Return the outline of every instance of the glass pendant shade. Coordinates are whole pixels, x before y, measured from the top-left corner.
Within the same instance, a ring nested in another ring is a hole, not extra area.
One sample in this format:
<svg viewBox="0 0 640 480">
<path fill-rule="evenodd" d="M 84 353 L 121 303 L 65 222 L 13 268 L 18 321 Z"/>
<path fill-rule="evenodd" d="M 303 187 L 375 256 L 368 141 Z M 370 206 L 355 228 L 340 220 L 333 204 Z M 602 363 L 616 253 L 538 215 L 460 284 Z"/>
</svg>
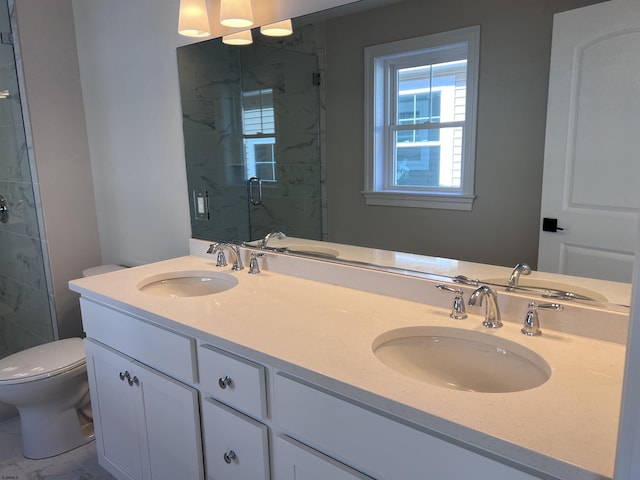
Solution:
<svg viewBox="0 0 640 480">
<path fill-rule="evenodd" d="M 293 32 L 291 20 L 288 19 L 283 21 L 274 23 L 267 25 L 261 26 L 260 29 L 261 34 L 268 36 L 279 37 L 291 35 Z"/>
<path fill-rule="evenodd" d="M 246 31 L 237 32 L 232 34 L 226 35 L 222 37 L 222 41 L 224 44 L 238 46 L 244 45 L 248 45 L 252 43 L 252 37 L 251 30 L 244 30 Z"/>
<path fill-rule="evenodd" d="M 253 14 L 250 0 L 221 0 L 220 5 L 220 23 L 224 26 L 234 28 L 238 28 L 249 27 L 253 25 Z"/>
<path fill-rule="evenodd" d="M 206 0 L 180 0 L 178 33 L 184 36 L 193 37 L 205 37 L 210 35 L 209 21 L 207 11 Z"/>
</svg>

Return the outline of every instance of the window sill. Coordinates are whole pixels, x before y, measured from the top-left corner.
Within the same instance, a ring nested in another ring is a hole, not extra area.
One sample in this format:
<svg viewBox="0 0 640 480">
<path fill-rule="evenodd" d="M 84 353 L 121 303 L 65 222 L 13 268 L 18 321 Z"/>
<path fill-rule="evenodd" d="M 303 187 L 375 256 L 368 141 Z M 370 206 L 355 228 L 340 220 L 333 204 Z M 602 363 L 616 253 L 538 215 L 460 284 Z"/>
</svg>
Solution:
<svg viewBox="0 0 640 480">
<path fill-rule="evenodd" d="M 368 205 L 391 206 L 400 207 L 442 209 L 453 210 L 471 211 L 475 195 L 456 194 L 438 194 L 394 192 L 362 191 Z"/>
</svg>

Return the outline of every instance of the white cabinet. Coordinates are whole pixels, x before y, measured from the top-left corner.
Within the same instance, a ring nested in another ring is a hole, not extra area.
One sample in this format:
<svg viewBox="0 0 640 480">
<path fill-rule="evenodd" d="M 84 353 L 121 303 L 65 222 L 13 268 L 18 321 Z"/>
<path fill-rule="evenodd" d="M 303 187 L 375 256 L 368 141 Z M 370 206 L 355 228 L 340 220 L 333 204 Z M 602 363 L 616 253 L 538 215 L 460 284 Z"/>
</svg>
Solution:
<svg viewBox="0 0 640 480">
<path fill-rule="evenodd" d="M 267 414 L 265 368 L 263 366 L 207 344 L 202 344 L 198 350 L 198 361 L 201 389 L 221 402 L 231 406 L 235 409 L 245 413 L 255 418 L 264 418 Z"/>
<path fill-rule="evenodd" d="M 99 463 L 120 480 L 203 480 L 206 472 L 207 480 L 270 480 L 272 473 L 275 480 L 410 480 L 426 478 L 464 479 L 482 477 L 515 480 L 531 480 L 537 477 L 472 450 L 470 446 L 454 444 L 427 429 L 409 423 L 282 372 L 276 373 L 253 361 L 183 333 L 113 307 L 83 298 L 81 302 L 84 324 L 87 365 Z"/>
<path fill-rule="evenodd" d="M 482 472 L 482 478 L 494 478 L 514 480 L 534 480 L 534 476 L 439 438 L 422 429 L 415 427 L 319 389 L 280 372 L 275 377 L 275 400 L 273 408 L 276 422 L 281 432 L 311 446 L 329 456 L 379 480 L 414 480 L 420 478 L 434 478 L 461 479 L 478 478 L 478 472 Z"/>
<path fill-rule="evenodd" d="M 177 478 L 203 479 L 203 468 L 198 397 L 196 390 L 100 344 L 91 340 L 85 340 L 87 365 L 99 461 L 106 469 L 119 479 L 146 480 L 173 480 Z"/>
<path fill-rule="evenodd" d="M 203 436 L 207 477 L 212 480 L 265 480 L 269 478 L 269 459 L 267 427 L 260 423 L 210 398 L 205 398 L 202 403 L 202 414 Z"/>
<path fill-rule="evenodd" d="M 282 436 L 275 439 L 274 452 L 275 477 L 279 480 L 373 480 L 368 477 L 288 437 Z"/>
<path fill-rule="evenodd" d="M 198 359 L 200 383 L 202 394 L 202 428 L 207 478 L 213 480 L 266 480 L 270 479 L 268 436 L 268 427 L 261 423 L 267 417 L 266 384 L 265 367 L 210 345 L 204 344 L 198 348 Z"/>
</svg>

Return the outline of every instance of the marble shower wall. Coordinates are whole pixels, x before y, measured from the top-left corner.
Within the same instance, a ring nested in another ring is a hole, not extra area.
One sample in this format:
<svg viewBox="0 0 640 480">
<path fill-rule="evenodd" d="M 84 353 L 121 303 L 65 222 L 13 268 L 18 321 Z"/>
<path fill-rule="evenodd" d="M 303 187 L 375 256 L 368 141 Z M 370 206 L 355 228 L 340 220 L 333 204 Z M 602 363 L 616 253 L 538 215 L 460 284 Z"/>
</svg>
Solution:
<svg viewBox="0 0 640 480">
<path fill-rule="evenodd" d="M 191 197 L 192 233 L 194 237 L 206 239 L 245 240 L 260 238 L 273 229 L 279 229 L 292 236 L 322 240 L 323 218 L 323 174 L 321 156 L 321 88 L 313 83 L 313 76 L 321 70 L 323 54 L 322 29 L 310 25 L 298 30 L 293 36 L 279 40 L 265 39 L 254 32 L 254 45 L 247 47 L 228 47 L 218 39 L 178 48 L 178 54 L 188 183 Z M 257 207 L 249 206 L 243 150 L 242 125 L 242 92 L 272 89 L 276 130 L 276 183 L 263 182 L 263 203 Z M 209 192 L 210 220 L 195 219 L 193 190 Z"/>
<path fill-rule="evenodd" d="M 7 223 L 0 223 L 0 358 L 32 346 L 53 340 L 53 334 L 48 291 L 45 274 L 42 243 L 36 211 L 37 206 L 28 155 L 28 151 L 18 87 L 13 49 L 10 45 L 0 45 L 0 91 L 9 90 L 9 98 L 0 98 L 0 195 L 4 196 L 8 204 L 9 218 Z M 0 32 L 10 32 L 7 3 L 3 1 L 0 5 Z"/>
</svg>

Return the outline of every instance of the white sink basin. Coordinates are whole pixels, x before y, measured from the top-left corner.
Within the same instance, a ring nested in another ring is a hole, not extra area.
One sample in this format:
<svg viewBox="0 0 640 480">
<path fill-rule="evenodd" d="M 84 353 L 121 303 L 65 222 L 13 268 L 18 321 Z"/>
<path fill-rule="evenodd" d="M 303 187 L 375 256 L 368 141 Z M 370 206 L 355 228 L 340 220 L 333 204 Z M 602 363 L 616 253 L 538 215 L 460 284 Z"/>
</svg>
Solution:
<svg viewBox="0 0 640 480">
<path fill-rule="evenodd" d="M 376 338 L 372 345 L 374 353 L 379 360 L 389 367 L 404 375 L 435 385 L 452 389 L 473 392 L 498 393 L 516 392 L 530 389 L 540 386 L 550 378 L 551 369 L 545 360 L 534 352 L 516 343 L 496 336 L 478 332 L 446 327 L 408 327 L 387 332 Z"/>
<path fill-rule="evenodd" d="M 225 273 L 206 271 L 182 271 L 180 272 L 170 272 L 148 277 L 140 282 L 137 287 L 140 291 L 157 296 L 170 297 L 188 297 L 208 295 L 223 292 L 232 288 L 238 284 L 237 278 L 229 274 Z"/>
<path fill-rule="evenodd" d="M 598 292 L 593 290 L 576 285 L 560 282 L 550 280 L 530 278 L 520 276 L 518 284 L 519 287 L 544 291 L 548 290 L 552 292 L 569 292 L 586 299 L 606 302 L 608 300 L 605 296 Z M 508 278 L 491 278 L 479 280 L 482 283 L 487 283 L 506 286 L 508 283 Z"/>
</svg>

